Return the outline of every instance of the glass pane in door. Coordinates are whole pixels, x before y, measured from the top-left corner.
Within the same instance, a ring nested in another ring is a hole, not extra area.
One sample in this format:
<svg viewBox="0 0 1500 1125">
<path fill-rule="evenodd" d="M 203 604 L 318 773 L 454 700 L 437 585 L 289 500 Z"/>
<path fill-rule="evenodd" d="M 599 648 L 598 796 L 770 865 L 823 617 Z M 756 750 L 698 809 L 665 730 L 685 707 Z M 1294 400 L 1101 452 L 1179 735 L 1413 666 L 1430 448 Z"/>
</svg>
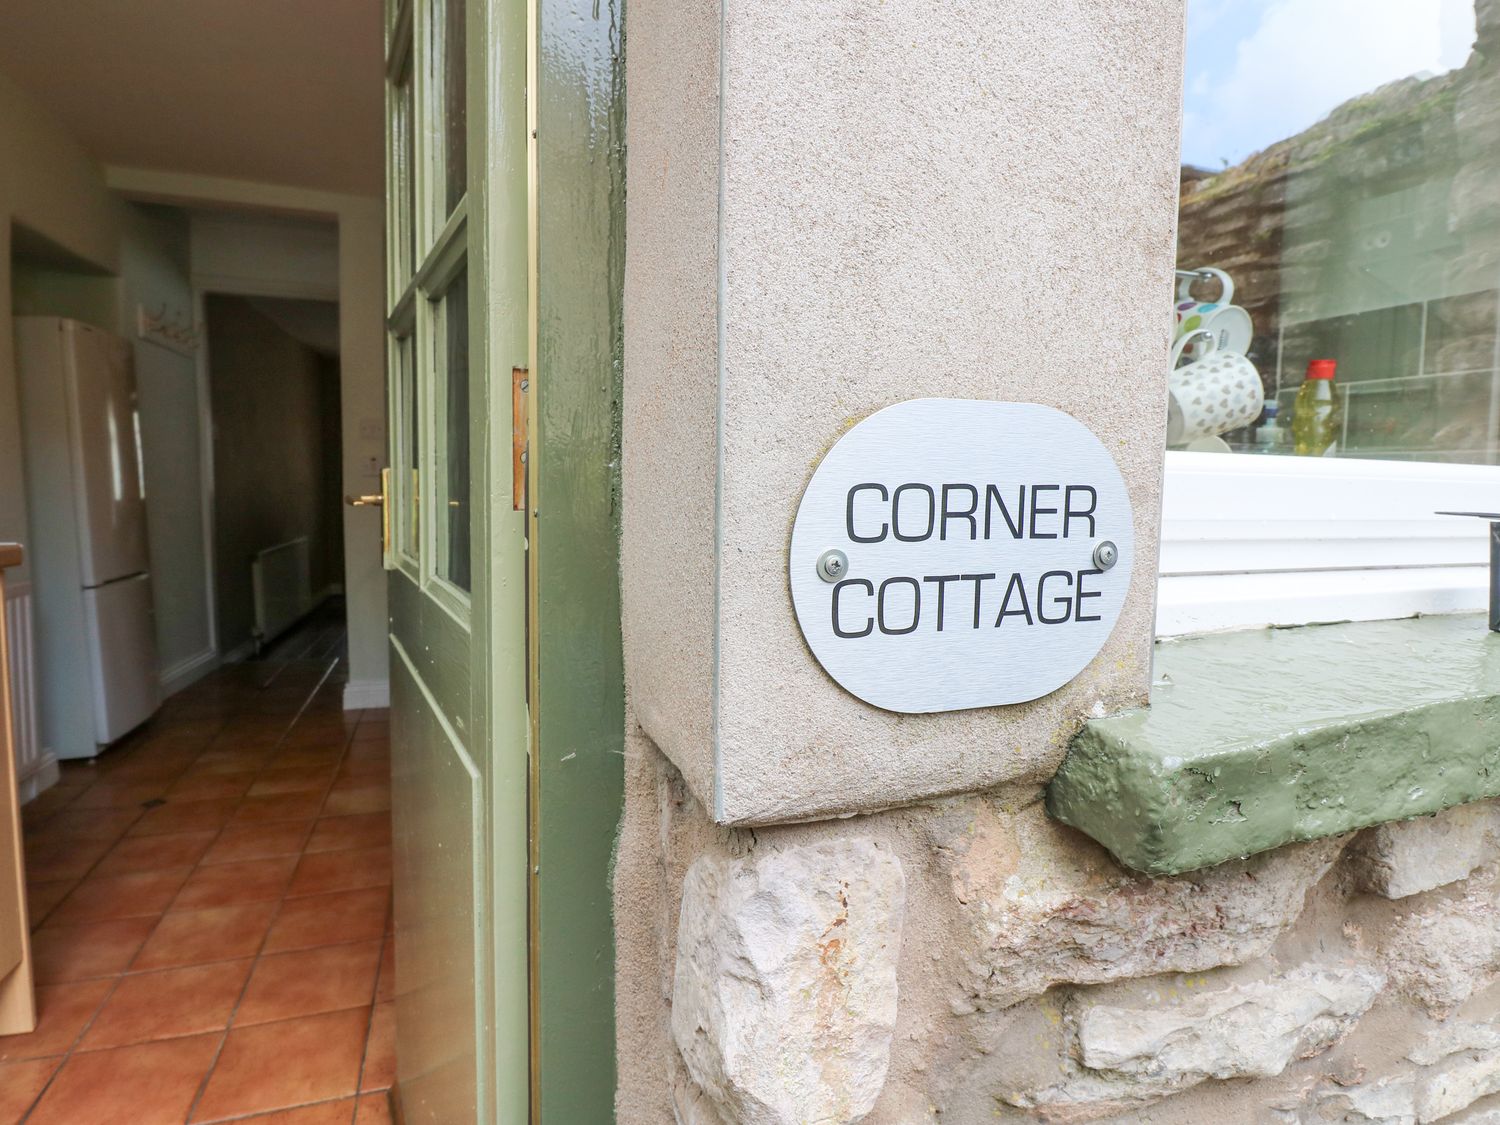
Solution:
<svg viewBox="0 0 1500 1125">
<path fill-rule="evenodd" d="M 445 216 L 451 213 L 465 194 L 467 184 L 465 18 L 466 0 L 445 0 L 443 25 L 444 31 L 443 113 L 445 166 Z"/>
<path fill-rule="evenodd" d="M 400 506 L 396 519 L 400 551 L 414 561 L 420 559 L 420 437 L 418 384 L 412 336 L 392 341 L 396 352 L 398 409 L 396 501 Z"/>
<path fill-rule="evenodd" d="M 469 351 L 468 280 L 466 271 L 459 273 L 442 298 L 443 352 L 441 357 L 442 376 L 440 449 L 438 453 L 438 482 L 442 491 L 437 512 L 438 574 L 466 592 L 471 588 L 470 568 Z"/>
<path fill-rule="evenodd" d="M 400 277 L 403 286 L 412 277 L 417 261 L 417 203 L 416 180 L 417 161 L 416 138 L 417 105 L 415 101 L 411 66 L 408 62 L 406 80 L 399 89 L 399 112 L 394 123 L 400 139 L 402 168 L 400 195 L 396 202 L 399 210 L 397 222 L 401 249 L 397 259 L 402 269 Z"/>
<path fill-rule="evenodd" d="M 407 204 L 410 198 L 411 171 L 410 152 L 408 145 L 411 108 L 411 88 L 409 82 L 391 86 L 389 110 L 390 132 L 389 194 L 387 205 L 388 221 L 392 239 L 391 251 L 388 257 L 389 273 L 389 287 L 388 304 L 394 304 L 412 274 L 412 250 L 402 227 L 408 214 Z"/>
</svg>

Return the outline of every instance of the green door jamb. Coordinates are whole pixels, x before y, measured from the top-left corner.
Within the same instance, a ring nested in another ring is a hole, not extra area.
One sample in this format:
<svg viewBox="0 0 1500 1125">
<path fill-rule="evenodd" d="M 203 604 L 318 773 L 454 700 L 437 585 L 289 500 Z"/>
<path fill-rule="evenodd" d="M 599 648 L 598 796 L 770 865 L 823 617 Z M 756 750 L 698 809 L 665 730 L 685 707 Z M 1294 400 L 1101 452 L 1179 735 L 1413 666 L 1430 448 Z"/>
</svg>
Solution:
<svg viewBox="0 0 1500 1125">
<path fill-rule="evenodd" d="M 535 922 L 542 936 L 534 960 L 538 1034 L 533 1119 L 551 1125 L 611 1122 L 615 1084 L 612 859 L 622 804 L 624 719 L 618 573 L 621 357 L 624 226 L 624 77 L 622 0 L 533 0 L 538 6 L 536 98 L 536 213 L 537 295 L 533 506 L 537 547 L 539 745 L 534 768 Z"/>
</svg>

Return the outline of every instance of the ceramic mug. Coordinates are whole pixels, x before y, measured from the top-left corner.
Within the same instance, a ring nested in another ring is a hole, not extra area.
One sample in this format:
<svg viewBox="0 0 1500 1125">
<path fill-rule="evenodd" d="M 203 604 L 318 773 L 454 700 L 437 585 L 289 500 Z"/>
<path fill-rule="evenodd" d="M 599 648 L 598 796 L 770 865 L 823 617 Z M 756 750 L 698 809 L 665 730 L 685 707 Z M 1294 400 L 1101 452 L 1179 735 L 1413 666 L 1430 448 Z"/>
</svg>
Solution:
<svg viewBox="0 0 1500 1125">
<path fill-rule="evenodd" d="M 1232 304 L 1234 285 L 1228 274 L 1219 269 L 1204 268 L 1180 280 L 1175 307 L 1175 337 L 1179 339 L 1201 330 L 1212 332 L 1217 350 L 1245 354 L 1250 348 L 1253 338 L 1253 325 L 1247 310 Z M 1221 291 L 1217 301 L 1195 301 L 1190 294 L 1192 283 L 1202 274 L 1207 274 L 1219 282 Z M 1208 353 L 1200 347 L 1193 352 L 1194 358 L 1201 358 Z"/>
<path fill-rule="evenodd" d="M 1180 338 L 1172 347 L 1168 386 L 1169 392 L 1167 445 L 1180 445 L 1205 437 L 1218 435 L 1254 422 L 1264 408 L 1264 390 L 1259 373 L 1243 354 L 1219 349 L 1215 336 L 1202 328 Z M 1181 368 L 1176 366 L 1188 346 L 1200 342 L 1205 351 L 1201 357 Z"/>
</svg>

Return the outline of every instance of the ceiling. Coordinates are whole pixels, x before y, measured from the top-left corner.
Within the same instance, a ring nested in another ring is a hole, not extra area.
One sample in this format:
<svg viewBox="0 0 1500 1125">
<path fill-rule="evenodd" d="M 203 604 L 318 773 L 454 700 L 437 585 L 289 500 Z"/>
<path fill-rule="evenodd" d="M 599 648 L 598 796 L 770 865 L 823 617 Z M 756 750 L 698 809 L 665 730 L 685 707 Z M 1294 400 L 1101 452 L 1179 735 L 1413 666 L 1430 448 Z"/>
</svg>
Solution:
<svg viewBox="0 0 1500 1125">
<path fill-rule="evenodd" d="M 377 0 L 0 0 L 0 71 L 50 109 L 97 160 L 110 165 L 225 177 L 340 192 L 376 195 L 382 193 L 382 4 Z"/>
</svg>

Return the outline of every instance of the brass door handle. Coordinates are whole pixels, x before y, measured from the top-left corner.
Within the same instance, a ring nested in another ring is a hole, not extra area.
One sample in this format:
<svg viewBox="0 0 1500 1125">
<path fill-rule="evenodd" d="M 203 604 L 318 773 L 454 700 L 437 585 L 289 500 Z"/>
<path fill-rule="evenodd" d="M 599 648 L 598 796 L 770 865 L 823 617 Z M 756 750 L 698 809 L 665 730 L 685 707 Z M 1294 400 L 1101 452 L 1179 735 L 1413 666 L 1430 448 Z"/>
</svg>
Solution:
<svg viewBox="0 0 1500 1125">
<path fill-rule="evenodd" d="M 382 522 L 381 535 L 383 563 L 388 569 L 391 565 L 391 514 L 388 499 L 390 491 L 390 470 L 388 466 L 380 471 L 381 493 L 355 496 L 346 494 L 345 503 L 352 507 L 373 506 L 382 508 Z"/>
</svg>

